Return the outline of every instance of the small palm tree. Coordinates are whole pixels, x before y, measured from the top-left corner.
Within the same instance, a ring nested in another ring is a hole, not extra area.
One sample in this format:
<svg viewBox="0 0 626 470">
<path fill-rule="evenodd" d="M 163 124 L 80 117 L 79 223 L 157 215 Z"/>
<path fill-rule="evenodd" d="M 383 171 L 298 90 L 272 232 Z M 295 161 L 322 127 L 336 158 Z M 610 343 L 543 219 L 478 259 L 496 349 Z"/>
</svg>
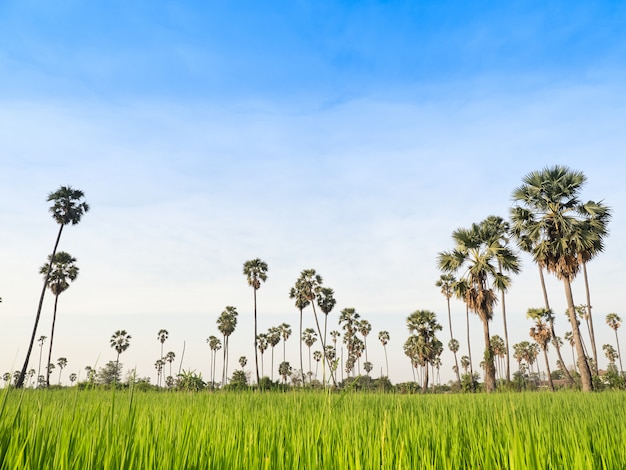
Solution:
<svg viewBox="0 0 626 470">
<path fill-rule="evenodd" d="M 242 369 L 242 371 L 245 367 L 247 363 L 247 358 L 245 356 L 241 356 L 238 361 Z"/>
<path fill-rule="evenodd" d="M 72 385 L 76 382 L 78 377 L 76 373 L 71 373 L 69 377 L 69 379 Z"/>
<path fill-rule="evenodd" d="M 290 336 L 292 332 L 290 325 L 286 323 L 282 323 L 278 328 L 279 328 L 280 336 L 282 338 L 283 342 L 283 362 L 286 362 L 286 342 Z"/>
<path fill-rule="evenodd" d="M 75 225 L 79 223 L 83 216 L 89 209 L 89 205 L 83 201 L 84 195 L 82 191 L 73 189 L 69 186 L 61 186 L 58 190 L 48 195 L 47 201 L 53 203 L 49 210 L 52 214 L 53 219 L 60 225 L 54 247 L 50 259 L 49 272 L 51 271 L 51 263 L 55 256 L 62 232 L 65 225 Z M 38 325 L 40 318 L 45 294 L 48 283 L 48 278 L 46 277 L 40 297 L 34 325 L 26 357 L 18 378 L 16 382 L 16 388 L 22 388 L 35 339 Z"/>
<path fill-rule="evenodd" d="M 260 382 L 257 349 L 257 340 L 258 336 L 257 325 L 257 290 L 261 287 L 261 282 L 265 282 L 267 278 L 267 273 L 268 267 L 267 263 L 258 258 L 244 262 L 243 273 L 247 279 L 248 285 L 253 288 L 254 302 L 254 342 L 255 360 L 257 384 Z"/>
<path fill-rule="evenodd" d="M 367 344 L 366 339 L 369 334 L 370 333 L 372 328 L 370 322 L 364 319 L 363 319 L 359 322 L 358 326 L 358 330 L 361 335 L 362 335 L 364 343 L 364 347 L 365 357 L 366 361 L 368 361 L 367 348 Z"/>
<path fill-rule="evenodd" d="M 61 376 L 62 370 L 66 367 L 68 362 L 66 357 L 61 357 L 57 359 L 57 364 L 59 368 L 59 379 L 58 383 L 60 386 L 61 382 Z"/>
<path fill-rule="evenodd" d="M 234 306 L 227 306 L 220 316 L 217 321 L 218 329 L 223 335 L 224 341 L 224 360 L 223 365 L 222 386 L 226 385 L 228 368 L 228 354 L 229 338 L 236 328 L 238 312 Z"/>
<path fill-rule="evenodd" d="M 317 340 L 317 335 L 314 329 L 308 328 L 303 331 L 302 338 L 309 351 L 309 374 L 310 376 L 312 371 L 311 362 L 311 348 Z"/>
<path fill-rule="evenodd" d="M 322 343 L 324 350 L 327 345 L 327 326 L 328 316 L 334 308 L 336 304 L 336 300 L 334 297 L 334 292 L 332 288 L 326 287 L 322 287 L 317 295 L 317 304 L 322 312 L 324 313 L 324 335 L 322 339 Z M 333 370 L 329 363 L 329 367 L 332 376 Z M 333 376 L 333 383 L 335 380 Z"/>
<path fill-rule="evenodd" d="M 219 349 L 221 349 L 222 345 L 221 340 L 212 334 L 207 340 L 207 344 L 208 343 L 211 350 L 211 380 L 212 388 L 216 387 L 215 386 L 215 374 L 216 354 Z"/>
<path fill-rule="evenodd" d="M 258 335 L 257 342 L 257 348 L 259 352 L 261 355 L 261 375 L 263 378 L 264 374 L 264 353 L 267 349 L 269 346 L 268 337 L 267 339 L 267 334 L 263 333 L 262 333 Z"/>
<path fill-rule="evenodd" d="M 271 358 L 271 379 L 273 382 L 273 376 L 274 368 L 273 370 L 274 356 L 274 349 L 279 343 L 281 339 L 281 333 L 279 327 L 270 327 L 267 334 L 268 342 L 272 349 Z"/>
<path fill-rule="evenodd" d="M 48 258 L 48 262 L 40 268 L 40 274 L 44 274 L 44 278 L 48 280 L 48 287 L 55 297 L 48 358 L 48 362 L 51 362 L 57 311 L 58 301 L 60 294 L 69 288 L 70 282 L 73 282 L 77 277 L 80 269 L 75 265 L 76 259 L 66 252 L 61 251 L 52 256 L 51 254 Z M 50 386 L 49 371 L 46 377 L 46 385 Z"/>
<path fill-rule="evenodd" d="M 316 362 L 316 368 L 315 377 L 317 381 L 317 378 L 319 363 L 320 362 L 322 358 L 322 354 L 321 351 L 317 350 L 313 352 L 313 358 Z"/>
<path fill-rule="evenodd" d="M 173 351 L 169 351 L 165 356 L 165 360 L 168 364 L 169 362 L 169 376 L 172 377 L 173 377 L 172 372 L 172 364 L 174 361 L 176 356 L 174 352 Z"/>
<path fill-rule="evenodd" d="M 383 330 L 379 332 L 378 337 L 379 340 L 383 346 L 385 355 L 386 369 L 386 376 L 388 379 L 389 375 L 388 360 L 386 346 L 390 340 L 390 336 L 388 331 Z"/>
<path fill-rule="evenodd" d="M 42 349 L 45 342 L 47 338 L 46 336 L 40 336 L 38 340 L 39 345 L 40 349 L 39 363 L 38 367 L 37 376 L 38 378 L 40 375 L 42 357 Z M 39 380 L 37 386 L 39 387 Z M 18 376 L 18 380 L 19 382 L 19 378 Z"/>
<path fill-rule="evenodd" d="M 449 274 L 441 274 L 439 280 L 434 284 L 440 288 L 442 293 L 446 299 L 449 325 L 450 338 L 451 342 L 454 338 L 451 318 L 451 314 L 450 299 L 454 294 L 454 287 L 456 279 L 453 275 Z M 453 352 L 455 363 L 455 370 L 458 382 L 461 383 L 460 375 L 459 371 L 456 351 L 458 351 L 458 347 L 457 350 Z"/>
<path fill-rule="evenodd" d="M 110 346 L 117 352 L 116 363 L 116 381 L 119 374 L 119 356 L 125 351 L 129 348 L 130 344 L 131 335 L 126 332 L 126 330 L 116 330 L 110 340 Z"/>
<path fill-rule="evenodd" d="M 616 340 L 617 348 L 617 353 L 619 358 L 620 364 L 620 372 L 623 373 L 620 345 L 618 336 L 617 331 L 620 328 L 622 320 L 620 316 L 615 313 L 609 313 L 606 317 L 606 322 L 610 328 L 614 330 Z"/>
<path fill-rule="evenodd" d="M 554 391 L 554 386 L 552 380 L 550 368 L 547 353 L 548 346 L 552 338 L 552 333 L 546 322 L 546 319 L 553 316 L 552 312 L 543 308 L 530 308 L 527 312 L 527 317 L 533 319 L 535 322 L 535 326 L 531 327 L 529 334 L 541 348 L 544 354 L 549 387 L 551 391 Z"/>
</svg>

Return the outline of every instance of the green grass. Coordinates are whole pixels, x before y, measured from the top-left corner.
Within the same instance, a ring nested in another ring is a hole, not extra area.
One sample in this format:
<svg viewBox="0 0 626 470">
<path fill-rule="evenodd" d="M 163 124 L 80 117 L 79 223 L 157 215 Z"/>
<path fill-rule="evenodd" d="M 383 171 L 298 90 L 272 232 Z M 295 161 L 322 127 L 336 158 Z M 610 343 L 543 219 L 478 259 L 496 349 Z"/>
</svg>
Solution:
<svg viewBox="0 0 626 470">
<path fill-rule="evenodd" d="M 93 390 L 11 390 L 3 395 L 0 410 L 0 469 L 43 468 L 110 469 L 169 468 L 367 469 L 552 468 L 624 468 L 626 464 L 626 412 L 623 392 L 609 392 L 598 394 L 550 393 L 415 396 L 372 394 L 331 394 L 306 392 L 272 393 L 140 393 Z"/>
</svg>

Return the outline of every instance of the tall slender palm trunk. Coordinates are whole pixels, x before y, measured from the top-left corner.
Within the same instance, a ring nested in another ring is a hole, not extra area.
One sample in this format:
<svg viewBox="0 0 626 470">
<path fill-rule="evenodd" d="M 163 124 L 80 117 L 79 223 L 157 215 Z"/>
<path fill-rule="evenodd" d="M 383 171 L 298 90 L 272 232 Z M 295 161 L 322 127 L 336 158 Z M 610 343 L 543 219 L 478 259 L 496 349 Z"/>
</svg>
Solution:
<svg viewBox="0 0 626 470">
<path fill-rule="evenodd" d="M 483 331 L 485 346 L 484 363 L 485 361 L 485 372 L 484 383 L 486 392 L 490 392 L 494 391 L 496 387 L 495 374 L 495 369 L 494 362 L 493 353 L 490 342 L 490 337 L 488 320 L 485 318 L 481 318 L 483 325 Z"/>
<path fill-rule="evenodd" d="M 303 339 L 302 340 L 303 332 L 303 310 L 304 309 L 300 308 L 300 312 L 299 335 L 299 345 L 300 367 L 300 371 L 302 379 L 302 386 L 304 386 L 304 382 L 305 382 L 304 378 L 303 367 L 303 345 L 302 347 Z"/>
<path fill-rule="evenodd" d="M 257 326 L 257 300 L 256 295 L 257 289 L 255 288 L 253 289 L 254 301 L 254 345 L 255 361 L 256 373 L 257 385 L 260 383 L 258 357 L 257 343 L 258 339 Z"/>
<path fill-rule="evenodd" d="M 451 314 L 450 297 L 446 296 L 447 302 L 447 306 L 449 325 L 450 334 L 450 338 L 451 342 L 454 339 L 453 334 L 451 316 Z M 457 357 L 457 352 L 453 351 L 454 358 L 455 362 L 455 370 L 458 382 L 460 385 L 461 381 L 459 369 Z M 386 348 L 385 350 L 385 355 L 386 353 Z"/>
<path fill-rule="evenodd" d="M 52 326 L 51 327 L 51 333 L 49 349 L 48 360 L 48 364 L 50 364 L 52 359 L 52 352 L 54 336 L 56 318 L 57 314 L 57 308 L 59 295 L 57 294 L 55 297 Z M 46 386 L 49 387 L 50 385 L 50 369 L 51 368 L 47 367 L 46 380 Z"/>
<path fill-rule="evenodd" d="M 594 369 L 593 371 L 597 376 L 598 372 L 598 360 L 593 321 L 591 309 L 590 293 L 587 272 L 586 267 L 586 263 L 582 263 L 587 305 L 586 304 L 587 310 L 588 326 L 589 328 L 592 351 L 594 359 Z"/>
<path fill-rule="evenodd" d="M 554 386 L 551 374 L 547 352 L 547 347 L 543 348 L 542 348 L 546 365 L 547 376 L 548 380 L 549 389 L 554 392 Z"/>
<path fill-rule="evenodd" d="M 470 363 L 469 368 L 472 379 L 471 381 L 473 384 L 473 365 L 471 349 L 470 333 L 469 312 L 469 307 L 466 302 L 466 325 L 467 333 L 468 351 L 468 355 Z"/>
<path fill-rule="evenodd" d="M 325 362 L 329 369 L 332 381 L 334 386 L 336 386 L 336 382 L 329 359 L 327 355 L 326 348 L 325 339 L 322 335 L 315 307 L 315 303 L 311 301 L 312 309 L 313 307 L 314 316 L 318 332 L 320 338 L 324 338 L 322 341 L 323 356 L 325 360 Z M 324 366 L 323 371 L 323 381 L 326 386 L 326 369 Z"/>
<path fill-rule="evenodd" d="M 508 328 L 506 314 L 505 295 L 505 291 L 501 289 L 501 298 L 502 310 L 504 333 L 505 344 L 506 366 L 506 380 L 507 384 L 510 383 L 510 351 L 508 335 Z M 500 259 L 498 259 L 498 263 L 499 271 L 502 272 L 502 264 Z"/>
<path fill-rule="evenodd" d="M 557 354 L 559 360 L 561 365 L 561 369 L 564 373 L 569 386 L 573 386 L 574 382 L 573 378 L 570 373 L 566 366 L 561 353 L 561 348 L 558 342 L 559 341 L 555 341 L 555 347 Z M 543 269 L 541 265 L 537 264 L 539 271 L 540 280 L 544 299 L 545 308 L 549 311 L 551 311 L 544 277 L 543 273 Z M 556 338 L 555 328 L 554 327 L 554 321 L 551 314 L 549 322 L 552 338 Z M 575 366 L 575 362 L 574 360 L 574 368 Z"/>
<path fill-rule="evenodd" d="M 389 374 L 388 359 L 387 354 L 386 345 L 383 346 L 384 349 L 386 366 L 386 374 L 387 378 L 389 378 Z M 457 369 L 457 377 L 458 375 L 458 367 Z M 456 357 L 455 358 L 456 360 Z"/>
<path fill-rule="evenodd" d="M 16 388 L 22 388 L 24 381 L 36 335 L 37 329 L 41 314 L 41 312 L 50 274 L 52 270 L 52 265 L 58 246 L 64 225 L 61 224 L 55 243 L 48 267 L 46 276 L 41 293 L 30 343 L 25 360 L 18 379 L 15 385 Z"/>
<path fill-rule="evenodd" d="M 571 286 L 569 278 L 565 277 L 563 279 L 569 314 L 573 337 L 578 358 L 578 365 L 581 378 L 582 387 L 583 391 L 593 391 L 593 385 L 591 372 L 584 350 L 576 316 L 576 313 Z"/>
</svg>

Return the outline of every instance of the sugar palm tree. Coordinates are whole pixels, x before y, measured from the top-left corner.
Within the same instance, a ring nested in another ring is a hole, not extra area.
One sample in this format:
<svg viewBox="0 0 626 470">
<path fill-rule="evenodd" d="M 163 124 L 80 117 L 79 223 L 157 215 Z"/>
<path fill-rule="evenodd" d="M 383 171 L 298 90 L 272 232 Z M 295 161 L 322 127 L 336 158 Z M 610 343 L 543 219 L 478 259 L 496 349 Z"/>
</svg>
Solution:
<svg viewBox="0 0 626 470">
<path fill-rule="evenodd" d="M 292 332 L 290 325 L 286 323 L 282 323 L 278 328 L 279 328 L 280 336 L 282 338 L 283 342 L 283 362 L 286 362 L 286 342 L 290 336 Z"/>
<path fill-rule="evenodd" d="M 513 198 L 516 204 L 512 209 L 513 232 L 517 238 L 529 238 L 533 242 L 532 254 L 535 261 L 563 282 L 574 343 L 576 348 L 583 391 L 593 391 L 591 371 L 583 347 L 577 320 L 571 285 L 582 265 L 587 262 L 603 250 L 603 240 L 609 231 L 607 227 L 611 212 L 604 204 L 591 201 L 583 204 L 579 199 L 579 194 L 586 181 L 585 175 L 581 172 L 572 170 L 563 166 L 556 166 L 529 173 L 523 179 L 523 185 L 513 191 Z"/>
<path fill-rule="evenodd" d="M 110 340 L 110 346 L 117 352 L 116 363 L 116 381 L 119 374 L 119 357 L 123 352 L 127 350 L 130 345 L 130 339 L 132 339 L 131 335 L 126 332 L 126 330 L 116 330 Z"/>
<path fill-rule="evenodd" d="M 494 357 L 497 358 L 496 377 L 499 368 L 500 374 L 500 378 L 504 380 L 504 373 L 505 373 L 502 361 L 506 356 L 506 349 L 504 340 L 498 335 L 491 336 L 491 341 L 492 349 L 494 353 Z"/>
<path fill-rule="evenodd" d="M 274 368 L 273 370 L 274 356 L 274 349 L 279 343 L 281 339 L 280 328 L 278 327 L 270 327 L 267 334 L 268 342 L 272 349 L 271 358 L 271 379 L 273 382 L 273 376 Z"/>
<path fill-rule="evenodd" d="M 390 339 L 390 336 L 388 331 L 384 330 L 379 332 L 378 337 L 379 340 L 383 346 L 385 355 L 386 367 L 386 376 L 388 379 L 389 375 L 388 360 L 386 346 Z"/>
<path fill-rule="evenodd" d="M 453 329 L 452 327 L 451 314 L 450 298 L 454 295 L 454 284 L 456 280 L 454 276 L 450 274 L 442 274 L 439 279 L 435 284 L 436 286 L 440 288 L 442 293 L 446 299 L 448 316 L 450 337 L 450 341 L 454 340 Z M 455 352 L 453 351 L 455 363 L 455 370 L 458 382 L 460 383 L 460 376 L 456 351 L 458 351 L 458 347 Z"/>
<path fill-rule="evenodd" d="M 260 287 L 262 282 L 266 282 L 268 267 L 267 263 L 258 258 L 246 261 L 243 266 L 243 273 L 247 279 L 248 285 L 253 288 L 254 304 L 254 340 L 255 362 L 257 385 L 260 380 L 258 363 L 257 344 L 258 333 L 257 328 L 257 291 Z"/>
<path fill-rule="evenodd" d="M 426 310 L 417 310 L 407 317 L 407 327 L 411 335 L 416 338 L 411 342 L 413 352 L 413 356 L 419 363 L 424 365 L 424 381 L 422 391 L 425 392 L 428 388 L 429 376 L 428 371 L 428 367 L 433 361 L 437 355 L 437 347 L 435 346 L 438 341 L 436 337 L 436 332 L 441 330 L 442 326 L 436 321 L 436 316 L 433 312 Z"/>
<path fill-rule="evenodd" d="M 312 372 L 311 361 L 311 348 L 317 340 L 317 334 L 313 328 L 308 328 L 303 331 L 302 338 L 309 351 L 309 376 Z"/>
<path fill-rule="evenodd" d="M 242 369 L 243 370 L 247 364 L 247 358 L 245 356 L 241 356 L 239 359 L 239 363 Z"/>
<path fill-rule="evenodd" d="M 257 343 L 257 348 L 258 350 L 261 355 L 261 375 L 263 378 L 264 374 L 264 353 L 267 349 L 269 345 L 267 334 L 263 333 L 258 334 Z"/>
<path fill-rule="evenodd" d="M 217 351 L 222 348 L 222 343 L 220 339 L 213 335 L 212 335 L 207 339 L 207 343 L 208 343 L 211 350 L 211 359 L 210 363 L 211 371 L 211 380 L 212 388 L 216 387 L 215 386 L 215 373 L 216 357 Z"/>
<path fill-rule="evenodd" d="M 169 351 L 165 356 L 164 358 L 165 360 L 169 365 L 169 376 L 172 377 L 173 377 L 172 372 L 172 364 L 174 361 L 176 356 L 174 351 Z"/>
<path fill-rule="evenodd" d="M 491 241 L 499 245 L 503 248 L 509 248 L 510 238 L 510 232 L 509 223 L 500 217 L 491 215 L 483 221 L 485 225 Z M 510 250 L 498 250 L 496 256 L 498 263 L 498 268 L 500 272 L 507 272 L 518 273 L 520 270 L 520 261 L 518 255 Z M 504 330 L 504 342 L 506 361 L 506 381 L 510 384 L 510 366 L 509 349 L 508 329 L 506 315 L 505 290 L 499 288 Z M 505 261 L 500 256 L 504 254 L 512 258 Z M 511 270 L 511 264 L 515 266 Z"/>
<path fill-rule="evenodd" d="M 40 375 L 42 357 L 42 354 L 43 346 L 47 338 L 46 336 L 40 336 L 38 340 L 39 345 L 40 349 L 39 363 L 37 372 L 37 376 L 39 379 Z M 37 385 L 39 388 L 40 384 L 39 381 L 37 381 Z M 18 379 L 19 381 L 19 377 L 18 375 Z"/>
<path fill-rule="evenodd" d="M 84 195 L 82 191 L 73 189 L 69 186 L 61 186 L 58 190 L 48 195 L 47 201 L 52 203 L 50 211 L 54 220 L 60 225 L 50 260 L 48 272 L 51 273 L 51 265 L 56 253 L 63 229 L 67 224 L 75 225 L 79 223 L 84 213 L 88 212 L 89 208 L 88 204 L 83 201 Z M 19 376 L 16 382 L 16 388 L 22 388 L 35 339 L 38 325 L 40 318 L 45 294 L 48 283 L 48 279 L 46 276 L 41 293 L 36 314 L 35 321 L 25 360 Z"/>
<path fill-rule="evenodd" d="M 303 376 L 303 350 L 302 346 L 303 336 L 303 311 L 310 303 L 302 288 L 302 284 L 299 279 L 296 283 L 295 286 L 290 289 L 289 297 L 292 299 L 295 299 L 295 305 L 299 312 L 299 331 L 300 335 L 299 346 L 300 368 L 301 375 Z"/>
<path fill-rule="evenodd" d="M 466 316 L 466 335 L 468 348 L 469 368 L 470 375 L 473 377 L 473 366 L 471 345 L 470 326 L 469 305 L 465 299 L 466 293 L 468 289 L 468 282 L 464 279 L 459 279 L 453 283 L 454 294 L 458 299 L 462 300 L 465 306 Z M 472 380 L 472 384 L 474 383 Z M 450 348 L 450 342 L 449 345 Z"/>
<path fill-rule="evenodd" d="M 69 288 L 70 282 L 73 282 L 77 277 L 80 269 L 75 265 L 76 259 L 66 252 L 60 251 L 55 254 L 53 259 L 51 254 L 47 263 L 40 268 L 40 272 L 48 282 L 48 287 L 55 297 L 48 358 L 48 363 L 52 362 L 52 352 L 57 314 L 58 301 L 60 294 Z M 46 378 L 46 385 L 50 386 L 49 369 Z"/>
<path fill-rule="evenodd" d="M 336 304 L 336 300 L 334 297 L 334 292 L 332 288 L 326 287 L 322 287 L 317 295 L 317 304 L 325 316 L 324 319 L 324 335 L 322 341 L 324 347 L 328 346 L 327 345 L 327 324 L 328 316 L 334 308 Z"/>
<path fill-rule="evenodd" d="M 366 339 L 370 332 L 371 332 L 371 327 L 372 329 L 370 322 L 364 319 L 362 319 L 358 324 L 358 330 L 359 332 L 363 338 L 364 344 L 364 349 L 366 362 L 368 361 L 367 348 L 367 344 Z"/>
<path fill-rule="evenodd" d="M 606 315 L 606 322 L 614 331 L 616 340 L 617 348 L 617 353 L 619 358 L 620 364 L 620 372 L 623 373 L 620 345 L 618 337 L 617 331 L 621 325 L 622 319 L 615 313 L 610 313 Z"/>
<path fill-rule="evenodd" d="M 490 392 L 496 389 L 494 358 L 490 340 L 489 325 L 493 315 L 493 307 L 498 300 L 494 288 L 501 292 L 507 289 L 510 284 L 510 278 L 502 272 L 519 272 L 519 260 L 509 247 L 501 245 L 498 241 L 494 240 L 487 224 L 472 224 L 469 229 L 458 229 L 454 231 L 452 236 L 457 246 L 451 251 L 440 253 L 438 257 L 439 267 L 443 272 L 450 273 L 463 272 L 462 278 L 467 284 L 464 295 L 468 307 L 478 315 L 483 325 L 483 331 L 485 347 L 485 391 Z M 503 266 L 499 269 L 498 263 Z"/>
<path fill-rule="evenodd" d="M 317 375 L 319 363 L 320 362 L 322 358 L 322 354 L 321 351 L 317 350 L 313 352 L 313 358 L 316 362 L 316 369 L 315 376 L 317 380 Z"/>
<path fill-rule="evenodd" d="M 237 319 L 238 313 L 235 307 L 231 306 L 226 306 L 225 310 L 219 316 L 217 321 L 218 329 L 223 334 L 224 348 L 223 367 L 222 382 L 222 386 L 226 385 L 228 369 L 228 355 L 229 337 L 235 330 L 237 323 Z"/>
<path fill-rule="evenodd" d="M 63 357 L 61 357 L 57 359 L 57 364 L 59 368 L 59 378 L 58 383 L 60 386 L 61 382 L 61 376 L 62 370 L 66 367 L 68 362 L 67 358 Z"/>
<path fill-rule="evenodd" d="M 551 391 L 554 391 L 554 385 L 552 379 L 547 353 L 548 346 L 552 339 L 552 333 L 546 322 L 549 317 L 553 317 L 553 313 L 549 310 L 542 308 L 529 308 L 527 312 L 527 317 L 531 319 L 535 322 L 535 325 L 531 328 L 529 333 L 531 337 L 541 348 L 543 352 L 545 361 L 549 387 Z"/>
</svg>

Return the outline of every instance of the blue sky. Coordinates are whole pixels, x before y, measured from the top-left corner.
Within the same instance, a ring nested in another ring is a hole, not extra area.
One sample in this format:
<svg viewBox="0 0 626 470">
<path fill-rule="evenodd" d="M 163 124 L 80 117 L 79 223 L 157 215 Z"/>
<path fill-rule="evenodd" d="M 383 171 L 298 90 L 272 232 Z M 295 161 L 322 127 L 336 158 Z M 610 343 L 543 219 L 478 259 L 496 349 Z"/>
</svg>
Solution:
<svg viewBox="0 0 626 470">
<path fill-rule="evenodd" d="M 57 227 L 49 217 L 44 197 L 63 183 L 83 189 L 92 208 L 78 227 L 68 227 L 60 246 L 77 258 L 82 271 L 74 286 L 62 296 L 54 357 L 68 356 L 71 371 L 113 358 L 107 339 L 114 330 L 126 327 L 135 339 L 121 361 L 149 376 L 159 352 L 156 331 L 170 329 L 169 347 L 179 354 L 186 340 L 185 366 L 208 373 L 206 337 L 217 332 L 215 320 L 226 304 L 238 307 L 241 324 L 233 337 L 231 357 L 251 356 L 251 293 L 240 270 L 245 260 L 261 256 L 270 265 L 269 280 L 259 293 L 261 329 L 286 321 L 297 327 L 297 316 L 286 294 L 302 269 L 314 267 L 336 291 L 338 309 L 353 307 L 373 324 L 374 331 L 391 330 L 392 380 L 409 380 L 410 372 L 402 352 L 405 317 L 415 309 L 432 309 L 445 321 L 445 301 L 435 287 L 437 252 L 451 248 L 450 232 L 494 214 L 507 216 L 511 193 L 527 172 L 558 163 L 581 170 L 590 178 L 583 199 L 603 199 L 615 211 L 605 253 L 590 265 L 593 302 L 602 342 L 613 341 L 603 315 L 619 310 L 618 295 L 626 262 L 620 243 L 626 228 L 624 197 L 626 6 L 620 2 L 474 3 L 446 2 L 213 2 L 168 2 L 1 2 L 0 7 L 0 202 L 1 319 L 9 338 L 0 345 L 2 371 L 20 367 L 32 326 L 41 281 L 37 271 L 51 249 Z M 526 308 L 542 304 L 534 266 L 526 259 L 523 273 L 515 278 L 508 305 L 514 342 L 527 340 Z M 38 334 L 48 335 L 52 300 L 48 297 Z M 555 280 L 550 290 L 557 311 L 565 309 L 561 287 Z M 455 336 L 462 336 L 463 306 L 455 305 Z M 382 349 L 371 339 L 375 373 L 381 365 Z M 296 363 L 297 340 L 290 339 L 291 362 Z M 480 340 L 479 322 L 474 318 L 476 351 Z M 584 302 L 580 285 L 575 292 L 577 304 Z M 444 356 L 443 378 L 452 377 Z M 502 333 L 497 316 L 492 331 Z"/>
</svg>

